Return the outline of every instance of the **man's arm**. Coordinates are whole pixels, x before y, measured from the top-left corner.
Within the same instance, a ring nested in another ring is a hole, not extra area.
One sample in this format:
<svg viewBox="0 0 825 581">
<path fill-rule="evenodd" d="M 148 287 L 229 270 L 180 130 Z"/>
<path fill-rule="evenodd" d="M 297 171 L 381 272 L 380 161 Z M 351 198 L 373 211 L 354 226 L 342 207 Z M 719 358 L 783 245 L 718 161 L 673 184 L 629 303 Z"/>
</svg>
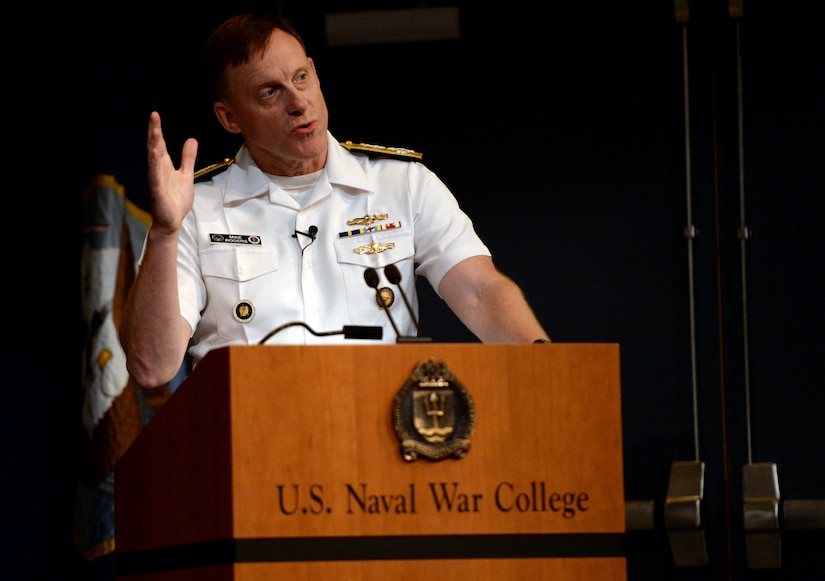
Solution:
<svg viewBox="0 0 825 581">
<path fill-rule="evenodd" d="M 538 339 L 550 340 L 548 335 L 536 318 L 520 287 L 508 277 L 496 269 L 490 257 L 484 256 L 475 256 L 462 261 L 450 269 L 439 284 L 439 294 L 464 325 L 484 343 L 531 343 Z"/>
<path fill-rule="evenodd" d="M 180 170 L 176 170 L 167 150 L 158 113 L 153 112 L 150 117 L 147 142 L 148 162 L 148 179 L 152 209 L 152 218 L 139 271 L 130 291 L 124 310 L 119 333 L 121 343 L 126 355 L 127 369 L 138 384 L 147 388 L 159 386 L 171 380 L 180 368 L 192 330 L 180 313 L 177 280 L 177 248 L 180 229 L 185 216 L 192 207 L 194 196 L 194 165 L 197 152 L 197 141 L 188 138 L 183 148 Z"/>
<path fill-rule="evenodd" d="M 147 237 L 146 248 L 138 274 L 130 290 L 124 310 L 119 333 L 121 344 L 125 352 L 127 369 L 136 382 L 143 387 L 150 388 L 162 385 L 174 377 L 183 361 L 191 332 L 189 325 L 180 313 L 178 294 L 176 261 L 177 257 L 177 235 L 164 234 L 150 227 Z"/>
</svg>

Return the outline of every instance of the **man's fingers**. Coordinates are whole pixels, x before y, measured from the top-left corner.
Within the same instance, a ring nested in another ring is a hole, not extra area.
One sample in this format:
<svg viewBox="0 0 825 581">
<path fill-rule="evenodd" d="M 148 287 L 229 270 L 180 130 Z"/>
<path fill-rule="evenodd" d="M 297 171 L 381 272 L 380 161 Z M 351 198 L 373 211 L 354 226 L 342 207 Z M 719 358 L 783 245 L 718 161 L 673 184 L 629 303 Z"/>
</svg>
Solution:
<svg viewBox="0 0 825 581">
<path fill-rule="evenodd" d="M 184 143 L 181 159 L 181 172 L 187 175 L 194 175 L 194 169 L 198 148 L 198 142 L 193 138 L 188 138 Z"/>
</svg>

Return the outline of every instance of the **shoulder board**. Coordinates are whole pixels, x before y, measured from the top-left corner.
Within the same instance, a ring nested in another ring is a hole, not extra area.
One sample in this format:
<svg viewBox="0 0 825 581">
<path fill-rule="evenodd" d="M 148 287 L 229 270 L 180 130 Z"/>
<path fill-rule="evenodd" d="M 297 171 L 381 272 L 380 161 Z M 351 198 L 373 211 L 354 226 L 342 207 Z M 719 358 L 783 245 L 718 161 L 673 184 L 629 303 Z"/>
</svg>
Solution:
<svg viewBox="0 0 825 581">
<path fill-rule="evenodd" d="M 194 180 L 196 181 L 200 179 L 206 178 L 218 170 L 225 168 L 229 166 L 236 161 L 234 158 L 226 158 L 220 162 L 207 166 L 199 170 L 195 171 L 194 176 Z"/>
<path fill-rule="evenodd" d="M 416 160 L 422 160 L 423 154 L 410 149 L 395 147 L 391 147 L 362 143 L 354 143 L 351 141 L 344 141 L 339 143 L 351 152 L 358 153 L 364 153 L 372 157 L 384 157 L 409 161 Z"/>
</svg>

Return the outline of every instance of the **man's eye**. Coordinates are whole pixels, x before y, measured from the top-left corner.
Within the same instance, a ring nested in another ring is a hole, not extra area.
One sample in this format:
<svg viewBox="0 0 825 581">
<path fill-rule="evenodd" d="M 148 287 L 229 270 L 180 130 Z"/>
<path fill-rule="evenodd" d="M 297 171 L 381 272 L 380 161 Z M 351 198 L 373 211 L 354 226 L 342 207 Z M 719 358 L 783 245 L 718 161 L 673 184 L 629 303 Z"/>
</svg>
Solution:
<svg viewBox="0 0 825 581">
<path fill-rule="evenodd" d="M 308 73 L 302 73 L 295 77 L 295 82 L 298 83 L 306 82 L 308 77 Z"/>
</svg>

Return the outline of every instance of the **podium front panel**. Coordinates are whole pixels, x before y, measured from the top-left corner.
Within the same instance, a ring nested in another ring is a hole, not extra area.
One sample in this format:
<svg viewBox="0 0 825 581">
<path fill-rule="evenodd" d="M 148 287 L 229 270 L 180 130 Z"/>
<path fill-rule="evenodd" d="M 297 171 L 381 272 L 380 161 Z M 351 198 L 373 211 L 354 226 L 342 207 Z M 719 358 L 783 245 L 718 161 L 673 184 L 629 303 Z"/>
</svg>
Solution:
<svg viewBox="0 0 825 581">
<path fill-rule="evenodd" d="M 620 561 L 624 521 L 619 349 L 615 344 L 502 345 L 413 343 L 395 345 L 230 347 L 212 352 L 201 362 L 123 456 L 116 470 L 116 539 L 119 562 L 175 562 L 179 572 L 198 564 L 209 554 L 216 567 L 232 561 L 232 578 L 257 579 L 237 572 L 278 566 L 286 571 L 307 566 L 319 571 L 335 562 L 348 571 L 358 562 L 368 569 L 425 572 L 427 560 L 504 567 L 513 563 L 543 571 Z M 474 416 L 468 447 L 461 457 L 404 459 L 393 419 L 393 401 L 420 362 L 441 361 L 471 397 Z"/>
</svg>

